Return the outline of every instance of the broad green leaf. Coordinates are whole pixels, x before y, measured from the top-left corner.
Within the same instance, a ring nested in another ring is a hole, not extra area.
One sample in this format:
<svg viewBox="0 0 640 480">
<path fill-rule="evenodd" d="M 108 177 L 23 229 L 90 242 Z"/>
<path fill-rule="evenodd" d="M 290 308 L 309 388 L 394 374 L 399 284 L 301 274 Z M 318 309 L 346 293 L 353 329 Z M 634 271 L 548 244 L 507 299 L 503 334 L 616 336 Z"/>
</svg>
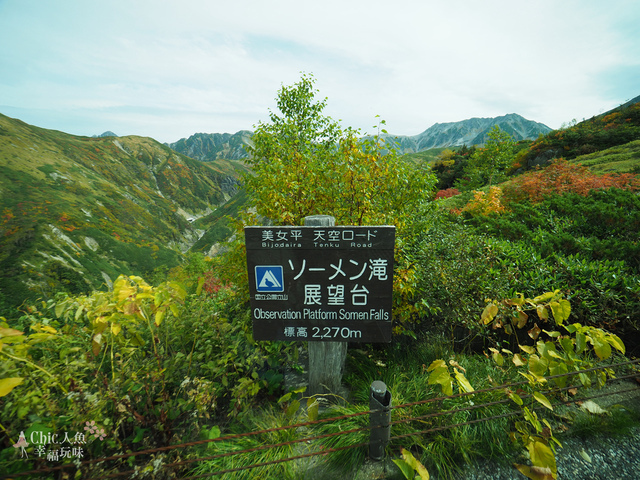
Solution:
<svg viewBox="0 0 640 480">
<path fill-rule="evenodd" d="M 541 358 L 536 355 L 531 355 L 529 358 L 528 367 L 529 371 L 533 374 L 539 377 L 543 377 L 547 370 L 548 362 L 545 358 Z"/>
<path fill-rule="evenodd" d="M 553 408 L 550 402 L 545 395 L 539 392 L 534 392 L 533 397 L 534 395 L 534 399 L 547 408 L 551 410 L 553 410 Z"/>
<path fill-rule="evenodd" d="M 593 338 L 594 343 L 593 345 L 594 351 L 598 357 L 602 360 L 609 358 L 611 355 L 611 348 L 610 344 L 605 341 L 601 338 Z"/>
<path fill-rule="evenodd" d="M 286 402 L 290 400 L 293 394 L 293 392 L 289 392 L 281 397 L 280 398 L 277 403 L 280 404 Z"/>
<path fill-rule="evenodd" d="M 312 397 L 310 397 L 307 401 L 307 413 L 309 421 L 313 421 L 317 420 L 318 416 L 319 408 L 319 403 L 316 398 Z"/>
<path fill-rule="evenodd" d="M 587 336 L 583 333 L 579 332 L 577 333 L 576 334 L 576 352 L 577 354 L 581 354 L 586 349 L 587 341 Z"/>
<path fill-rule="evenodd" d="M 489 348 L 492 352 L 492 357 L 495 362 L 498 366 L 503 366 L 504 362 L 504 358 L 502 354 L 496 349 L 494 348 Z"/>
<path fill-rule="evenodd" d="M 568 373 L 568 368 L 565 362 L 560 362 L 552 361 L 549 365 L 549 371 L 550 375 L 563 375 Z M 553 379 L 556 384 L 561 387 L 567 386 L 566 385 L 568 378 L 569 377 L 564 376 Z"/>
<path fill-rule="evenodd" d="M 570 355 L 574 353 L 574 347 L 573 340 L 569 337 L 560 337 L 559 342 L 565 352 Z"/>
<path fill-rule="evenodd" d="M 579 373 L 578 376 L 583 386 L 588 387 L 590 387 L 592 382 L 591 381 L 590 377 L 587 374 L 583 373 Z"/>
<path fill-rule="evenodd" d="M 66 306 L 66 301 L 64 301 L 57 304 L 56 305 L 54 311 L 56 317 L 59 318 L 61 317 L 65 310 Z"/>
<path fill-rule="evenodd" d="M 520 396 L 513 392 L 509 390 L 507 390 L 507 394 L 510 399 L 518 405 L 520 406 L 523 405 L 523 401 Z"/>
<path fill-rule="evenodd" d="M 3 397 L 7 395 L 17 386 L 23 382 L 24 378 L 20 377 L 11 377 L 5 378 L 0 379 L 0 397 Z"/>
<path fill-rule="evenodd" d="M 415 476 L 415 472 L 413 468 L 411 468 L 405 460 L 401 459 L 392 459 L 392 460 L 398 467 L 402 473 L 404 477 L 408 480 L 413 480 Z"/>
<path fill-rule="evenodd" d="M 296 414 L 300 407 L 300 402 L 296 399 L 295 398 L 289 405 L 285 412 L 286 416 L 289 418 L 291 418 Z"/>
</svg>

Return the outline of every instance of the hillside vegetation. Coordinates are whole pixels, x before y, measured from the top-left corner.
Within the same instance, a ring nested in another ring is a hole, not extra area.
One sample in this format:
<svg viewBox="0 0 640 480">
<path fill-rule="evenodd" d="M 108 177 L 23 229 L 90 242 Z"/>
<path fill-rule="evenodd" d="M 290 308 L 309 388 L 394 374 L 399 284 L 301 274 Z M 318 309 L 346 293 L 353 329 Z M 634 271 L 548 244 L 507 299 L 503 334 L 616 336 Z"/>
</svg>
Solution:
<svg viewBox="0 0 640 480">
<path fill-rule="evenodd" d="M 208 224 L 204 220 L 194 225 L 194 220 L 210 214 L 237 191 L 238 164 L 226 160 L 205 164 L 179 154 L 151 139 L 133 136 L 96 138 L 78 137 L 55 131 L 38 128 L 0 115 L 0 293 L 0 304 L 14 305 L 30 299 L 51 297 L 57 290 L 75 293 L 88 292 L 110 283 L 121 273 L 151 276 L 157 267 L 171 268 L 181 263 L 182 254 L 203 235 Z"/>
<path fill-rule="evenodd" d="M 327 101 L 316 102 L 313 78 L 305 75 L 298 84 L 280 89 L 277 112 L 258 129 L 247 188 L 216 209 L 232 192 L 221 188 L 231 174 L 231 164 L 202 165 L 150 140 L 136 137 L 89 139 L 36 129 L 2 116 L 0 144 L 9 155 L 2 165 L 2 268 L 12 270 L 23 286 L 47 295 L 0 319 L 0 411 L 3 432 L 1 456 L 10 474 L 49 464 L 30 445 L 28 458 L 19 458 L 14 447 L 20 433 L 80 431 L 92 421 L 105 435 L 85 446 L 89 459 L 268 429 L 260 434 L 102 463 L 73 464 L 74 459 L 64 458 L 70 477 L 146 474 L 157 479 L 211 474 L 229 469 L 224 478 L 305 478 L 309 462 L 277 462 L 300 453 L 333 453 L 323 458 L 331 478 L 354 478 L 367 455 L 368 425 L 368 411 L 371 381 L 382 380 L 392 393 L 394 405 L 410 404 L 407 410 L 394 411 L 389 457 L 414 459 L 401 470 L 410 478 L 419 461 L 439 478 L 456 479 L 461 464 L 480 458 L 497 458 L 532 480 L 558 479 L 555 450 L 578 419 L 553 408 L 579 394 L 578 388 L 600 387 L 619 374 L 637 374 L 637 365 L 615 366 L 640 352 L 640 226 L 639 131 L 638 104 L 531 140 L 515 142 L 498 129 L 490 129 L 485 146 L 441 150 L 431 157 L 398 157 L 378 136 L 363 145 L 356 133 L 321 115 Z M 270 221 L 277 225 L 300 224 L 307 214 L 328 213 L 345 222 L 391 222 L 397 227 L 394 269 L 393 343 L 349 346 L 343 382 L 349 392 L 318 397 L 285 383 L 284 376 L 301 369 L 307 342 L 254 342 L 242 226 Z M 598 420 L 603 427 L 638 424 L 640 412 L 614 408 Z M 177 268 L 154 270 L 153 255 L 167 266 L 181 262 L 180 246 L 193 243 L 192 251 Z M 287 430 L 278 428 L 324 416 L 341 419 Z M 212 257 L 203 254 L 230 232 L 234 233 Z M 102 272 L 116 276 L 111 289 L 99 287 Z M 45 273 L 61 264 L 73 277 Z M 97 284 L 84 284 L 80 271 L 92 273 Z M 321 414 L 317 406 L 328 399 L 337 403 Z M 219 221 L 226 212 L 237 218 L 224 225 Z M 51 285 L 35 283 L 41 270 Z M 5 276 L 2 291 L 12 286 Z"/>
</svg>

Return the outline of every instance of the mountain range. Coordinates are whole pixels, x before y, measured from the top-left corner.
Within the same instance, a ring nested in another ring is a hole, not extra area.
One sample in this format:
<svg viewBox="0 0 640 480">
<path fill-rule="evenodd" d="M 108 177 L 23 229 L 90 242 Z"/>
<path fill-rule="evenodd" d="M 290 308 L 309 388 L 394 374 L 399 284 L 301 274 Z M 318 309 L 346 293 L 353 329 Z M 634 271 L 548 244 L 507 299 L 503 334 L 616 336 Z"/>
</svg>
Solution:
<svg viewBox="0 0 640 480">
<path fill-rule="evenodd" d="M 502 130 L 510 135 L 515 141 L 524 140 L 533 140 L 551 131 L 549 127 L 541 123 L 528 120 L 517 114 L 513 113 L 502 116 L 490 118 L 473 118 L 457 122 L 443 123 L 437 123 L 418 135 L 413 136 L 383 135 L 387 139 L 395 142 L 401 154 L 415 153 L 434 148 L 453 147 L 479 145 L 483 145 L 488 139 L 487 135 L 496 124 Z"/>
<path fill-rule="evenodd" d="M 46 298 L 59 289 L 76 293 L 97 289 L 111 282 L 121 273 L 150 276 L 160 264 L 169 269 L 182 261 L 182 255 L 199 240 L 217 219 L 219 207 L 237 193 L 239 172 L 246 169 L 240 162 L 224 160 L 201 162 L 178 153 L 150 138 L 134 136 L 81 137 L 29 125 L 21 121 L 0 115 L 0 305 L 13 299 Z M 222 239 L 228 232 L 220 232 Z"/>
<path fill-rule="evenodd" d="M 473 118 L 456 122 L 446 123 L 437 123 L 418 135 L 412 136 L 390 135 L 380 135 L 386 139 L 394 143 L 399 154 L 415 153 L 433 148 L 480 145 L 486 142 L 488 132 L 496 125 L 512 136 L 514 140 L 536 139 L 552 130 L 544 124 L 528 120 L 517 114 L 512 113 L 502 116 L 490 118 Z M 223 158 L 237 160 L 247 158 L 248 154 L 244 147 L 251 142 L 252 131 L 243 130 L 234 134 L 224 133 L 198 133 L 173 143 L 165 144 L 172 149 L 189 157 L 203 161 L 210 161 Z"/>
</svg>

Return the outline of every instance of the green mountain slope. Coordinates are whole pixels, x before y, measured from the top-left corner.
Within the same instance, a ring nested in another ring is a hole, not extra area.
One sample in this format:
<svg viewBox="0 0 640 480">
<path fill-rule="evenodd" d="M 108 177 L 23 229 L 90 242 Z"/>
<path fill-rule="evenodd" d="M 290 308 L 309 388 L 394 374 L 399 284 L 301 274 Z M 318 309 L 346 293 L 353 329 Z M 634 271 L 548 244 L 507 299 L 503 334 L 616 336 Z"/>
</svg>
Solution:
<svg viewBox="0 0 640 480">
<path fill-rule="evenodd" d="M 0 115 L 0 303 L 13 304 L 27 298 L 46 297 L 59 290 L 78 292 L 99 288 L 120 273 L 148 275 L 160 265 L 171 267 L 179 262 L 183 253 L 203 235 L 207 225 L 197 219 L 209 215 L 236 192 L 239 163 L 226 161 L 203 163 L 177 153 L 152 139 L 134 136 L 97 138 L 79 137 L 40 128 Z"/>
</svg>

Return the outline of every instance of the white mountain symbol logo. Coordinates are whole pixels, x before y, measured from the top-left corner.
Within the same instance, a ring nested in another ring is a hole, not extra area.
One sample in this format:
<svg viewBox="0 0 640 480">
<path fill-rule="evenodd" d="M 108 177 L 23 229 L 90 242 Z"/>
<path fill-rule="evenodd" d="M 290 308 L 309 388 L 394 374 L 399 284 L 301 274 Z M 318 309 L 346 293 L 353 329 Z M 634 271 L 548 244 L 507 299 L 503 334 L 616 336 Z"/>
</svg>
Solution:
<svg viewBox="0 0 640 480">
<path fill-rule="evenodd" d="M 281 288 L 282 286 L 271 270 L 266 270 L 266 271 L 261 280 L 258 286 L 260 288 Z"/>
</svg>

